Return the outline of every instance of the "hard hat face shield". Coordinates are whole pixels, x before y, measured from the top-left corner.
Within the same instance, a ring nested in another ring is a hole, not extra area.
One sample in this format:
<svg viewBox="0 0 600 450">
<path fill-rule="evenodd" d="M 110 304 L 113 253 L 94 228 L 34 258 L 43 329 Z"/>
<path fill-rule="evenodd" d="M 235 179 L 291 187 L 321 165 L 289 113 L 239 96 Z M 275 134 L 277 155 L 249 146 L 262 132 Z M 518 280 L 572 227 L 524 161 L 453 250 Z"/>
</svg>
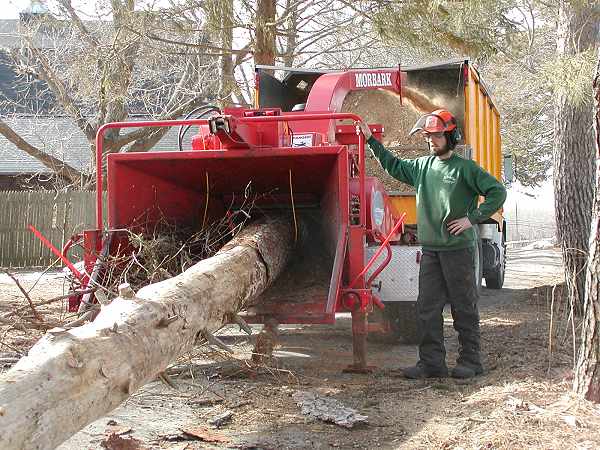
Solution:
<svg viewBox="0 0 600 450">
<path fill-rule="evenodd" d="M 447 126 L 444 122 L 438 115 L 429 114 L 420 117 L 408 134 L 412 136 L 418 132 L 431 133 L 442 133 L 447 130 Z"/>
<path fill-rule="evenodd" d="M 409 134 L 411 136 L 420 131 L 422 132 L 431 134 L 436 133 L 451 132 L 457 128 L 457 123 L 455 117 L 447 110 L 440 109 L 428 114 L 421 116 L 415 124 Z"/>
</svg>

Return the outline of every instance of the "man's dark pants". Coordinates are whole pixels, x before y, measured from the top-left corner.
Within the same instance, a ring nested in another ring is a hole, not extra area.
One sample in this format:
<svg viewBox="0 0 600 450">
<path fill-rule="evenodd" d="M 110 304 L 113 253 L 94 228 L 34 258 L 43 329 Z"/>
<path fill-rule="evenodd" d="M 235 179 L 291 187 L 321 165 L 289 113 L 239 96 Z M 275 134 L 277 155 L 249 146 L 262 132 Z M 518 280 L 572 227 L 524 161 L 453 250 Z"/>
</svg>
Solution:
<svg viewBox="0 0 600 450">
<path fill-rule="evenodd" d="M 477 304 L 479 298 L 475 276 L 475 253 L 477 247 L 444 251 L 423 251 L 420 267 L 417 309 L 420 338 L 419 353 L 419 364 L 433 370 L 446 367 L 443 327 L 443 311 L 445 303 L 450 303 L 455 329 L 458 333 L 459 353 L 457 364 L 465 365 L 475 370 L 481 370 L 480 351 L 480 337 L 479 314 Z"/>
</svg>

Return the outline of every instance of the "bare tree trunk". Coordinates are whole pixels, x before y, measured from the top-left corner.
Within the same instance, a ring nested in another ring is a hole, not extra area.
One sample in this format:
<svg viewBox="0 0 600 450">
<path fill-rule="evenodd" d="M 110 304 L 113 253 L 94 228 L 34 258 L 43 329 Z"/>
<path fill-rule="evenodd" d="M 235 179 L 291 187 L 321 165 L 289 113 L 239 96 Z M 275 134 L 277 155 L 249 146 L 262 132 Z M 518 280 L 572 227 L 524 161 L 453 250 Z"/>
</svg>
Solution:
<svg viewBox="0 0 600 450">
<path fill-rule="evenodd" d="M 225 106 L 232 103 L 232 94 L 237 88 L 234 73 L 235 67 L 234 67 L 232 54 L 226 54 L 221 57 L 221 89 L 220 96 L 223 100 L 223 105 Z M 225 48 L 233 48 L 233 33 L 234 23 L 233 18 L 234 14 L 233 7 L 233 0 L 221 0 L 222 16 L 222 46 Z"/>
<path fill-rule="evenodd" d="M 118 298 L 103 308 L 94 322 L 71 330 L 52 329 L 34 346 L 26 357 L 0 378 L 0 449 L 53 449 L 86 425 L 103 416 L 120 404 L 139 388 L 152 379 L 180 354 L 191 349 L 199 336 L 217 330 L 226 322 L 229 315 L 238 311 L 256 297 L 279 275 L 291 252 L 293 232 L 289 223 L 273 220 L 249 226 L 213 257 L 200 262 L 180 275 L 165 281 L 144 287 L 135 296 L 123 289 Z"/>
<path fill-rule="evenodd" d="M 286 7 L 284 13 L 287 17 L 286 24 L 287 32 L 288 34 L 286 38 L 285 50 L 283 53 L 283 60 L 284 66 L 292 67 L 294 62 L 295 54 L 297 48 L 298 28 L 298 3 L 294 0 L 288 0 L 286 3 Z"/>
<path fill-rule="evenodd" d="M 587 257 L 592 206 L 594 195 L 594 153 L 591 121 L 592 101 L 585 101 L 575 106 L 564 89 L 556 95 L 554 163 L 554 177 L 555 205 L 558 240 L 562 247 L 565 266 L 565 276 L 570 298 L 576 307 L 580 307 L 584 300 L 585 266 Z M 568 57 L 590 49 L 596 45 L 597 23 L 589 19 L 591 15 L 590 7 L 577 7 L 567 0 L 561 0 L 558 23 L 557 56 Z"/>
<path fill-rule="evenodd" d="M 276 56 L 275 52 L 276 48 L 276 36 L 275 32 L 276 14 L 276 0 L 258 0 L 255 23 L 255 34 L 256 38 L 254 61 L 256 65 L 274 65 Z"/>
<path fill-rule="evenodd" d="M 233 0 L 211 0 L 205 3 L 204 7 L 207 13 L 208 26 L 221 49 L 221 53 L 219 56 L 219 91 L 218 95 L 223 106 L 228 106 L 232 104 L 232 95 L 236 90 L 236 84 L 234 74 L 234 59 L 232 51 L 233 47 L 233 30 L 235 26 L 234 19 L 234 5 Z"/>
<path fill-rule="evenodd" d="M 589 255 L 587 263 L 585 294 L 585 300 L 583 308 L 584 318 L 582 326 L 582 338 L 574 381 L 574 390 L 593 402 L 600 403 L 600 55 L 594 82 L 595 104 L 596 164 L 596 191 L 589 245 Z"/>
</svg>

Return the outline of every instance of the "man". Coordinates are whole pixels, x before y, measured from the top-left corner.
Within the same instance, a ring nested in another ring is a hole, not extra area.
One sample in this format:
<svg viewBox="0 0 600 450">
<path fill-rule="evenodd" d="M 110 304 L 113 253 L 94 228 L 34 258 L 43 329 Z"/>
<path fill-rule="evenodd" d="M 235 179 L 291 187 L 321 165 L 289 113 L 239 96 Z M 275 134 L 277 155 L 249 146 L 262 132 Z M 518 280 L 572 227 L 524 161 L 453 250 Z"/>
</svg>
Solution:
<svg viewBox="0 0 600 450">
<path fill-rule="evenodd" d="M 374 138 L 367 125 L 361 122 L 357 122 L 375 156 L 384 169 L 393 177 L 416 188 L 418 238 L 423 250 L 420 266 L 417 312 L 419 331 L 419 360 L 415 366 L 403 370 L 405 377 L 413 379 L 448 376 L 443 331 L 443 310 L 445 303 L 450 302 L 455 329 L 458 333 L 459 345 L 459 356 L 451 375 L 456 378 L 471 378 L 484 372 L 480 357 L 480 330 L 477 304 L 479 296 L 475 271 L 475 254 L 478 250 L 477 237 L 473 225 L 484 221 L 501 208 L 506 198 L 506 190 L 497 180 L 471 160 L 464 159 L 453 151 L 460 139 L 456 118 L 448 110 L 437 110 L 420 118 L 409 134 L 421 132 L 433 154 L 413 160 L 405 160 L 396 157 Z M 479 195 L 485 197 L 485 201 L 478 206 Z"/>
</svg>

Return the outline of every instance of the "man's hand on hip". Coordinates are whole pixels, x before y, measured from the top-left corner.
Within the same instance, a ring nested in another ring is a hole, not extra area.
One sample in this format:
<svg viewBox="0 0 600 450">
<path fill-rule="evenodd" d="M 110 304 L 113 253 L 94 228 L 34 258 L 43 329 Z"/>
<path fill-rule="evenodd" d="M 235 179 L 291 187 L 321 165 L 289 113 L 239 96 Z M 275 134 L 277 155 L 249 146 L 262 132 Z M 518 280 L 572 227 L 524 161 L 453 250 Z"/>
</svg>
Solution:
<svg viewBox="0 0 600 450">
<path fill-rule="evenodd" d="M 447 225 L 448 231 L 453 235 L 459 235 L 464 231 L 472 227 L 472 224 L 467 217 L 462 217 L 464 218 L 457 219 L 450 221 Z"/>
</svg>

